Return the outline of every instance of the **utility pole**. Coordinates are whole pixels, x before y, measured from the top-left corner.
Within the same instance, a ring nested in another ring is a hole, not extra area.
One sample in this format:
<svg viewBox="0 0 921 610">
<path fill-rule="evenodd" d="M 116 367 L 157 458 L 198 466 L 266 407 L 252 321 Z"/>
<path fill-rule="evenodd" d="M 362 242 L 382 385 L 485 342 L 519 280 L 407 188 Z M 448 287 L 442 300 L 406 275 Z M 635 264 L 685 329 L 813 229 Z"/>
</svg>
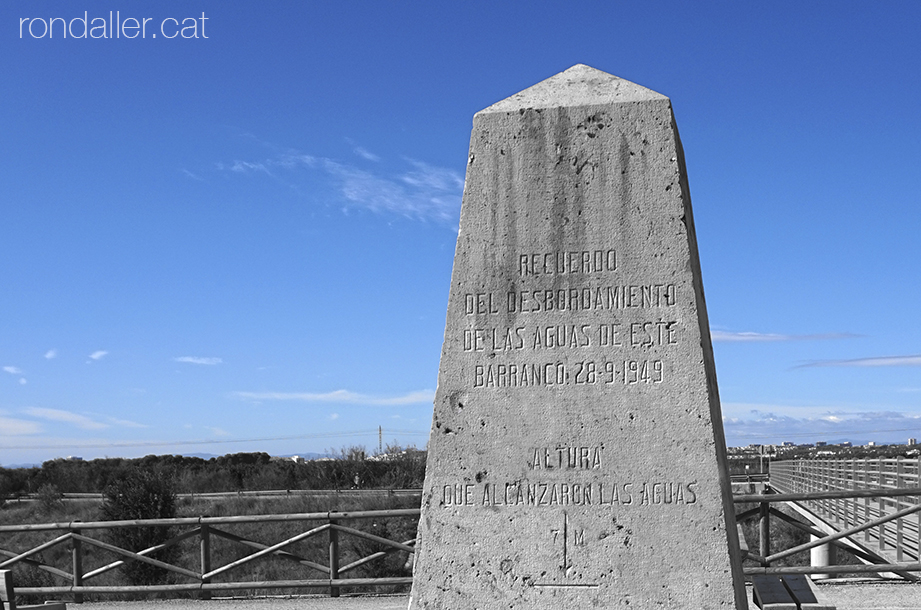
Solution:
<svg viewBox="0 0 921 610">
<path fill-rule="evenodd" d="M 383 454 L 382 441 L 382 428 L 383 427 L 379 426 L 379 451 L 378 455 L 382 455 Z"/>
</svg>

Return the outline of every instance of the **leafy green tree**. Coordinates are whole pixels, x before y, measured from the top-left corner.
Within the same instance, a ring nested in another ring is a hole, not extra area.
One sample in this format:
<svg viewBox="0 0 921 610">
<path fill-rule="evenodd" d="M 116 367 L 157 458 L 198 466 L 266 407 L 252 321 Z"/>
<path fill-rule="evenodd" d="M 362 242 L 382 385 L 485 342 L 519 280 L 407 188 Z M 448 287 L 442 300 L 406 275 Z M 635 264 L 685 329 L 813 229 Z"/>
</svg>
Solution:
<svg viewBox="0 0 921 610">
<path fill-rule="evenodd" d="M 135 520 L 172 518 L 176 516 L 176 496 L 169 478 L 163 474 L 135 467 L 108 485 L 103 493 L 102 516 L 104 520 Z M 135 526 L 131 527 L 112 528 L 110 535 L 113 544 L 134 552 L 140 551 L 163 543 L 171 537 L 170 527 Z M 165 569 L 135 560 L 127 562 L 123 568 L 129 582 L 136 585 L 159 584 L 166 581 L 168 573 Z M 148 556 L 168 562 L 176 555 L 177 547 L 169 547 Z"/>
<path fill-rule="evenodd" d="M 43 513 L 49 515 L 58 510 L 63 509 L 64 505 L 63 498 L 63 494 L 54 484 L 46 483 L 40 487 L 37 493 L 37 498 Z"/>
</svg>

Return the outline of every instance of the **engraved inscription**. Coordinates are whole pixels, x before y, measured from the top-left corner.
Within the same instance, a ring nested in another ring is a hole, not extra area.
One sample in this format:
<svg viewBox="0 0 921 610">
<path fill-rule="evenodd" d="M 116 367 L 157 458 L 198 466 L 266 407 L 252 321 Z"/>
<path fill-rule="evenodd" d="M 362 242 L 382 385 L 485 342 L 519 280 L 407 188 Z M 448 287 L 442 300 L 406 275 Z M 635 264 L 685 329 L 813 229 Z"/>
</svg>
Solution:
<svg viewBox="0 0 921 610">
<path fill-rule="evenodd" d="M 555 528 L 550 530 L 554 544 L 560 543 L 562 547 L 562 562 L 559 569 L 568 575 L 568 571 L 572 568 L 571 553 L 574 547 L 580 547 L 585 546 L 585 542 L 584 529 L 573 527 L 566 512 L 564 510 L 562 528 Z"/>
<path fill-rule="evenodd" d="M 671 308 L 678 304 L 677 284 L 649 282 L 580 285 L 578 277 L 620 272 L 616 250 L 610 247 L 594 249 L 516 253 L 517 274 L 524 285 L 515 282 L 506 290 L 486 290 L 464 294 L 464 316 L 471 316 L 469 325 L 462 330 L 461 344 L 463 352 L 487 355 L 487 360 L 475 363 L 468 370 L 474 388 L 510 388 L 609 385 L 658 385 L 666 381 L 666 362 L 656 356 L 681 342 L 681 322 L 664 317 L 607 321 L 595 319 L 603 312 Z M 547 324 L 535 324 L 544 313 L 572 314 L 572 321 Z M 490 316 L 523 322 L 517 325 L 484 324 Z M 578 362 L 551 352 L 584 351 Z M 545 287 L 528 286 L 532 282 L 545 282 L 551 279 L 554 285 Z M 560 285 L 563 275 L 576 280 L 576 284 Z M 529 352 L 544 352 L 547 359 L 525 356 Z M 516 355 L 513 361 L 494 357 L 499 354 Z M 605 353 L 594 355 L 589 350 L 603 348 Z M 642 354 L 631 355 L 629 350 L 644 350 Z M 612 351 L 623 352 L 619 359 Z M 645 350 L 657 350 L 654 355 Z"/>
<path fill-rule="evenodd" d="M 514 482 L 473 484 L 469 483 L 444 484 L 440 505 L 444 507 L 478 506 L 497 507 L 507 506 L 548 507 L 583 506 L 636 507 L 691 505 L 697 503 L 697 483 L 669 481 L 616 482 L 595 480 L 582 482 L 556 482 L 523 480 Z"/>
<path fill-rule="evenodd" d="M 677 323 L 661 320 L 654 322 L 639 322 L 630 324 L 630 345 L 634 347 L 647 347 L 677 344 Z"/>
<path fill-rule="evenodd" d="M 495 352 L 525 350 L 572 349 L 592 347 L 623 347 L 642 348 L 678 345 L 679 322 L 672 320 L 660 319 L 632 322 L 628 324 L 608 323 L 597 325 L 583 323 L 529 326 L 468 328 L 463 330 L 463 350 L 469 352 Z M 621 343 L 621 336 L 627 343 Z"/>
<path fill-rule="evenodd" d="M 479 293 L 469 294 L 464 294 L 464 311 L 465 315 L 470 315 L 497 314 L 501 311 L 498 307 L 499 301 L 498 299 L 494 301 L 492 293 Z"/>
<path fill-rule="evenodd" d="M 518 255 L 518 276 L 544 275 L 583 274 L 609 272 L 617 271 L 617 257 L 614 249 L 607 250 L 573 251 L 542 253 L 527 253 Z"/>
<path fill-rule="evenodd" d="M 583 470 L 595 470 L 601 468 L 604 445 L 586 446 L 558 446 L 552 448 L 548 447 L 538 447 L 533 449 L 531 461 L 527 464 L 531 470 L 552 470 L 556 469 Z"/>
<path fill-rule="evenodd" d="M 615 361 L 581 361 L 569 364 L 564 362 L 475 364 L 473 368 L 473 388 L 505 388 L 580 385 L 657 385 L 664 382 L 666 370 L 663 360 L 630 360 Z"/>
<path fill-rule="evenodd" d="M 581 548 L 586 546 L 585 529 L 574 523 L 569 515 L 563 510 L 558 526 L 550 529 L 551 543 L 557 550 L 560 562 L 557 566 L 556 574 L 546 570 L 542 575 L 548 575 L 548 580 L 535 582 L 534 587 L 545 587 L 565 589 L 570 588 L 595 588 L 601 585 L 596 582 L 581 581 L 581 574 L 575 566 L 574 558 L 578 559 L 581 554 Z"/>
<path fill-rule="evenodd" d="M 443 489 L 442 506 L 474 506 L 474 484 L 470 483 L 463 484 L 445 485 Z"/>
<path fill-rule="evenodd" d="M 677 287 L 673 284 L 645 284 L 643 285 L 610 285 L 512 291 L 507 292 L 505 300 L 506 313 L 526 314 L 557 311 L 562 312 L 620 310 L 625 309 L 674 307 L 677 302 Z M 480 313 L 500 313 L 497 311 L 484 311 Z"/>
<path fill-rule="evenodd" d="M 525 327 L 517 327 L 515 328 L 482 328 L 464 329 L 463 334 L 463 350 L 479 352 L 492 351 L 510 351 L 524 349 L 525 345 Z"/>
<path fill-rule="evenodd" d="M 676 306 L 677 300 L 677 288 L 675 284 L 644 284 L 640 285 L 618 285 L 590 286 L 507 291 L 503 296 L 489 292 L 464 294 L 464 315 L 497 315 L 501 313 L 531 314 L 545 312 L 563 312 L 621 310 L 645 308 L 663 308 Z"/>
<path fill-rule="evenodd" d="M 591 324 L 571 324 L 569 325 L 541 326 L 536 328 L 531 336 L 531 349 L 572 348 L 587 347 L 591 346 Z"/>
</svg>

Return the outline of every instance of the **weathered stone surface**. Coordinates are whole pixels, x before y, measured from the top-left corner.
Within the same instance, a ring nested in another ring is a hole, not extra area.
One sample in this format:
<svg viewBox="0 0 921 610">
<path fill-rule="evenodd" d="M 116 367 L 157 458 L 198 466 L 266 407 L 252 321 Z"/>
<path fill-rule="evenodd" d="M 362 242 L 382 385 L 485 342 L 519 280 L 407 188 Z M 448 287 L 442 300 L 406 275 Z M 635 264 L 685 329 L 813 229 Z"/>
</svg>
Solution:
<svg viewBox="0 0 921 610">
<path fill-rule="evenodd" d="M 725 446 L 683 155 L 668 97 L 581 64 L 475 114 L 431 437 L 411 609 L 572 608 L 746 608 L 725 463 Z"/>
</svg>

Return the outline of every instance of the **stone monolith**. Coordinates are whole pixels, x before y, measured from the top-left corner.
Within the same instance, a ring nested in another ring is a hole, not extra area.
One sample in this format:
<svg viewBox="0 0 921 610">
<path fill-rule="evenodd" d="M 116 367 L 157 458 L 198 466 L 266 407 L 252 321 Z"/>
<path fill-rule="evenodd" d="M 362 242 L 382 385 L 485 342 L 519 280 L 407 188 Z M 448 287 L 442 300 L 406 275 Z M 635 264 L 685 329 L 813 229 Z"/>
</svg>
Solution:
<svg viewBox="0 0 921 610">
<path fill-rule="evenodd" d="M 682 609 L 747 608 L 728 479 L 720 409 L 684 159 L 669 98 L 585 65 L 578 65 L 475 114 L 428 455 L 411 610 L 647 608 Z"/>
</svg>

